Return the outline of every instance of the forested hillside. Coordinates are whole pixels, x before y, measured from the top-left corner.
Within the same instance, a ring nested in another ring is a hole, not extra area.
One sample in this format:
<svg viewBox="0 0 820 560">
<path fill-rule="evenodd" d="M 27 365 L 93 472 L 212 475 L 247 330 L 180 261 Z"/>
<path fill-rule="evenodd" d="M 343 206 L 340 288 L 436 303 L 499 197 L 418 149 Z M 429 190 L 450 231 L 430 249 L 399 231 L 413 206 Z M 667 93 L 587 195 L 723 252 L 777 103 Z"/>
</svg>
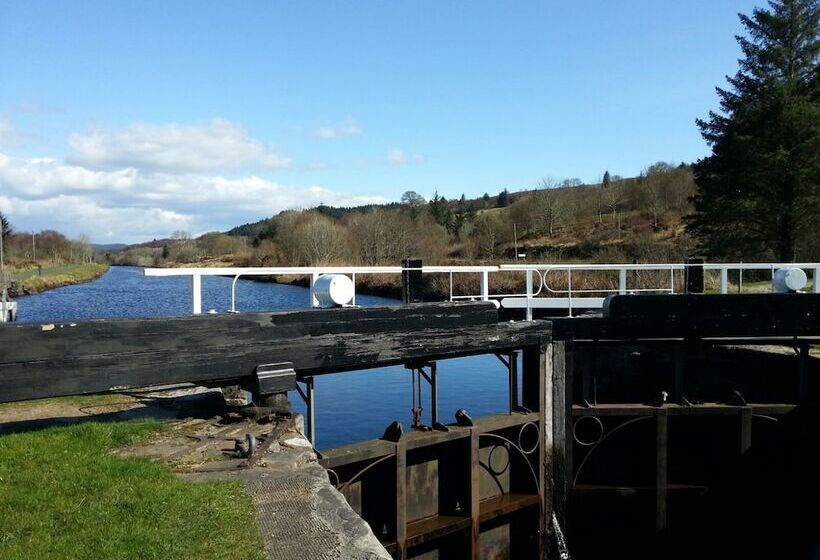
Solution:
<svg viewBox="0 0 820 560">
<path fill-rule="evenodd" d="M 194 239 L 186 232 L 176 231 L 171 238 L 107 253 L 110 263 L 161 266 L 213 260 L 247 266 L 346 264 L 378 265 L 395 263 L 411 255 L 432 263 L 511 261 L 517 253 L 530 261 L 583 260 L 618 262 L 679 260 L 694 247 L 691 239 L 684 233 L 683 218 L 691 211 L 690 200 L 696 190 L 689 166 L 659 163 L 649 166 L 638 177 L 624 178 L 605 172 L 600 183 L 585 186 L 578 180 L 543 179 L 533 189 L 514 191 L 504 189 L 496 195 L 448 200 L 436 193 L 428 200 L 413 191 L 404 194 L 400 203 L 349 208 L 320 207 L 304 211 L 287 211 L 255 223 L 241 225 L 225 233 L 211 232 Z"/>
</svg>

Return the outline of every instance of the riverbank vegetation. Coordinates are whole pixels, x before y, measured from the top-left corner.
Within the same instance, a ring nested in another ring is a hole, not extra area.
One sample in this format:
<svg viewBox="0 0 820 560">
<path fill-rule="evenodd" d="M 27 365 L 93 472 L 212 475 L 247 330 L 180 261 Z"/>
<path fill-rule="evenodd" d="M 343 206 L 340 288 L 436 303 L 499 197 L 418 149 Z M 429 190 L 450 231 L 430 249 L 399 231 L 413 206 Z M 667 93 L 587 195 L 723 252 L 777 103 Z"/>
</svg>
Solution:
<svg viewBox="0 0 820 560">
<path fill-rule="evenodd" d="M 214 262 L 245 266 L 358 264 L 365 265 L 393 265 L 412 255 L 432 264 L 508 262 L 523 253 L 528 260 L 546 261 L 567 260 L 601 260 L 630 262 L 634 259 L 677 260 L 693 246 L 683 227 L 683 217 L 692 210 L 688 199 L 694 194 L 694 182 L 689 166 L 659 163 L 649 166 L 639 177 L 624 178 L 605 172 L 600 183 L 586 186 L 576 179 L 562 180 L 544 179 L 531 189 L 514 192 L 504 188 L 497 195 L 470 199 L 463 195 L 454 201 L 435 194 L 428 200 L 413 191 L 405 193 L 401 203 L 350 208 L 320 207 L 305 211 L 290 211 L 222 233 L 213 232 L 194 239 L 185 232 L 176 232 L 173 237 L 105 253 L 109 263 L 148 266 L 174 266 L 181 263 Z"/>
<path fill-rule="evenodd" d="M 16 271 L 10 284 L 10 295 L 16 296 L 42 292 L 51 289 L 89 281 L 99 278 L 109 269 L 107 264 L 90 262 L 83 264 L 73 264 L 50 267 L 29 268 Z"/>
<path fill-rule="evenodd" d="M 89 240 L 84 236 L 73 240 L 54 230 L 44 230 L 38 233 L 15 231 L 7 217 L 0 212 L 0 230 L 2 245 L 2 255 L 3 273 L 0 279 L 0 289 L 7 287 L 12 296 L 41 292 L 49 289 L 96 279 L 106 272 L 108 268 L 107 264 L 95 262 L 95 253 Z"/>
<path fill-rule="evenodd" d="M 207 560 L 225 557 L 228 550 L 230 558 L 254 560 L 263 558 L 262 547 L 256 528 L 251 500 L 238 482 L 188 482 L 176 477 L 166 466 L 148 459 L 117 457 L 111 450 L 162 429 L 162 425 L 154 421 L 88 423 L 4 435 L 0 440 L 0 555 L 5 560 L 83 558 L 139 558 L 165 560 L 187 558 Z"/>
</svg>

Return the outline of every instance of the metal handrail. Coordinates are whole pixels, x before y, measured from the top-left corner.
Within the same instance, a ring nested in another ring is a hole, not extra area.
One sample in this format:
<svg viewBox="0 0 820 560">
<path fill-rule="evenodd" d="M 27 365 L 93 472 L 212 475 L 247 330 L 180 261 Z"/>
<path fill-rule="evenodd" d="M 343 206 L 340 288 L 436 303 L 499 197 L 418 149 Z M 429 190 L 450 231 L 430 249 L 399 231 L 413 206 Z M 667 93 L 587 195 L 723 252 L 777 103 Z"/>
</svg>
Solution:
<svg viewBox="0 0 820 560">
<path fill-rule="evenodd" d="M 357 274 L 400 274 L 405 271 L 420 271 L 424 274 L 435 273 L 450 273 L 451 302 L 460 296 L 452 296 L 452 273 L 479 273 L 481 277 L 481 294 L 469 297 L 474 299 L 479 298 L 483 301 L 489 300 L 489 273 L 499 271 L 497 266 L 432 266 L 412 267 L 390 266 L 351 266 L 303 267 L 224 267 L 202 268 L 197 267 L 177 268 L 144 268 L 144 275 L 158 277 L 181 276 L 190 276 L 192 280 L 192 314 L 202 314 L 201 276 L 218 276 L 233 277 L 231 289 L 231 312 L 236 312 L 236 283 L 241 276 L 311 276 L 311 302 L 313 306 L 319 305 L 313 293 L 313 285 L 321 274 L 343 274 L 352 276 L 355 295 L 355 278 Z"/>
<path fill-rule="evenodd" d="M 599 306 L 601 299 L 587 298 L 585 302 L 583 294 L 637 293 L 650 292 L 675 293 L 675 272 L 685 271 L 688 266 L 720 272 L 720 293 L 728 293 L 728 272 L 748 270 L 770 270 L 773 276 L 777 269 L 787 267 L 799 268 L 812 271 L 814 293 L 820 293 L 820 263 L 711 263 L 695 264 L 659 263 L 627 264 L 530 263 L 524 264 L 515 264 L 463 266 L 424 266 L 420 267 L 378 266 L 276 267 L 161 268 L 146 268 L 143 273 L 147 276 L 192 276 L 192 286 L 193 314 L 201 314 L 201 276 L 224 276 L 233 278 L 231 286 L 231 312 L 236 312 L 236 285 L 241 276 L 311 276 L 311 302 L 313 306 L 319 305 L 313 293 L 313 284 L 322 274 L 343 274 L 352 276 L 355 291 L 356 274 L 400 274 L 405 271 L 419 271 L 423 274 L 445 273 L 449 275 L 449 300 L 482 300 L 509 298 L 526 300 L 527 319 L 532 318 L 532 302 L 541 295 L 565 295 L 567 309 L 572 316 L 573 300 L 580 301 L 576 306 L 595 301 Z M 524 293 L 491 294 L 489 288 L 489 274 L 499 272 L 526 272 L 526 289 Z M 615 271 L 619 273 L 618 288 L 572 288 L 573 274 L 596 271 Z M 669 286 L 628 288 L 627 273 L 631 271 L 669 272 Z M 480 293 L 473 295 L 454 295 L 453 290 L 453 277 L 455 273 L 476 273 L 480 275 Z M 551 288 L 546 279 L 548 274 L 562 271 L 567 273 L 567 290 Z M 535 290 L 533 279 L 537 274 L 538 284 Z"/>
</svg>

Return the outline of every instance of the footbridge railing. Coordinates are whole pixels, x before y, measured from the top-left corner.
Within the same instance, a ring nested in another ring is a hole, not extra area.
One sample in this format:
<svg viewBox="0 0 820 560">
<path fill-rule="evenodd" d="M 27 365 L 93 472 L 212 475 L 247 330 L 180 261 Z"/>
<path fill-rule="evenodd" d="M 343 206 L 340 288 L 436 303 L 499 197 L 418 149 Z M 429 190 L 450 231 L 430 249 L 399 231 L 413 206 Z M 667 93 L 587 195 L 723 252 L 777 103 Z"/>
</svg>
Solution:
<svg viewBox="0 0 820 560">
<path fill-rule="evenodd" d="M 449 292 L 444 298 L 450 301 L 497 301 L 501 307 L 526 310 L 526 318 L 531 320 L 533 309 L 566 310 L 570 317 L 577 309 L 600 309 L 606 297 L 612 294 L 672 294 L 684 292 L 684 275 L 688 268 L 698 268 L 701 272 L 717 274 L 719 280 L 715 291 L 726 295 L 730 290 L 730 276 L 738 291 L 742 290 L 744 273 L 756 271 L 758 281 L 762 272 L 774 282 L 777 271 L 783 269 L 798 269 L 803 272 L 803 284 L 812 279 L 811 292 L 820 294 L 820 263 L 718 263 L 684 264 L 679 263 L 611 264 L 546 263 L 506 264 L 495 266 L 422 266 L 418 267 L 386 266 L 268 267 L 176 268 L 145 268 L 145 276 L 190 276 L 192 283 L 192 313 L 202 314 L 201 280 L 203 276 L 232 277 L 230 312 L 237 312 L 236 299 L 237 280 L 242 277 L 263 277 L 304 276 L 310 280 L 310 301 L 312 308 L 321 306 L 316 293 L 319 279 L 327 275 L 341 275 L 350 279 L 352 287 L 351 296 L 347 304 L 356 305 L 356 289 L 357 275 L 399 275 L 409 272 L 416 272 L 425 275 L 448 275 Z M 507 293 L 491 291 L 493 275 L 522 275 L 521 279 L 512 283 L 523 286 L 523 290 L 512 290 Z M 466 275 L 478 278 L 476 293 L 456 293 L 455 275 Z"/>
</svg>

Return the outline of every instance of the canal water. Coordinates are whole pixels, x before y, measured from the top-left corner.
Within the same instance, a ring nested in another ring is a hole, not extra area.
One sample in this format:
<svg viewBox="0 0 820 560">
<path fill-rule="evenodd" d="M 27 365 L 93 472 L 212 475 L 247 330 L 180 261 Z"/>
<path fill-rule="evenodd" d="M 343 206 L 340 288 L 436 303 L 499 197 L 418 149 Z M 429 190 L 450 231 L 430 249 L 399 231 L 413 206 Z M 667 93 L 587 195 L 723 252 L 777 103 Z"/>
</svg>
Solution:
<svg viewBox="0 0 820 560">
<path fill-rule="evenodd" d="M 107 273 L 96 281 L 56 289 L 19 299 L 19 322 L 66 321 L 107 318 L 179 316 L 191 313 L 191 283 L 189 277 L 144 277 L 142 267 L 111 267 Z M 411 423 L 411 373 L 402 367 L 389 367 L 316 377 L 315 387 L 317 448 L 322 449 L 380 437 L 385 427 L 396 419 L 408 429 Z M 438 362 L 439 419 L 450 423 L 457 408 L 465 408 L 474 418 L 507 410 L 507 371 L 494 356 L 478 356 Z M 237 284 L 237 310 L 241 312 L 303 309 L 309 307 L 309 290 L 305 287 L 241 280 Z M 230 308 L 230 291 L 232 279 L 220 277 L 202 277 L 203 310 L 224 312 Z M 397 305 L 397 300 L 374 296 L 356 296 L 358 305 Z M 289 396 L 296 409 L 304 413 L 304 406 L 298 394 L 294 392 Z M 429 387 L 423 388 L 425 404 L 429 409 Z M 424 420 L 429 423 L 429 410 L 424 411 Z"/>
</svg>

